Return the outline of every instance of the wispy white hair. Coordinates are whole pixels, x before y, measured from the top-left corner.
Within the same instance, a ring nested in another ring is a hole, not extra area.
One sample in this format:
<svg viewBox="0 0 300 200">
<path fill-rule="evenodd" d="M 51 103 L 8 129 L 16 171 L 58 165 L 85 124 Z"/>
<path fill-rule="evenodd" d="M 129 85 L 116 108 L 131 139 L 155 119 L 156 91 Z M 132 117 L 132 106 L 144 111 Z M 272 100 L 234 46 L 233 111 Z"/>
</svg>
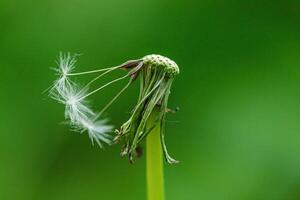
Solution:
<svg viewBox="0 0 300 200">
<path fill-rule="evenodd" d="M 54 70 L 57 71 L 59 76 L 57 80 L 54 83 L 54 85 L 50 91 L 50 95 L 52 98 L 65 105 L 65 117 L 68 121 L 73 129 L 74 130 L 81 132 L 87 131 L 92 142 L 95 140 L 101 148 L 102 146 L 101 142 L 110 143 L 110 135 L 106 134 L 111 131 L 113 127 L 106 124 L 107 120 L 97 120 L 97 114 L 92 111 L 85 99 L 87 89 L 82 89 L 77 85 L 70 80 L 68 76 L 71 73 L 75 66 L 76 61 L 76 57 L 69 54 L 71 53 L 64 54 L 60 53 L 60 56 L 58 62 L 58 68 Z"/>
<path fill-rule="evenodd" d="M 58 67 L 54 69 L 59 77 L 58 79 L 54 81 L 54 84 L 50 91 L 51 96 L 56 96 L 59 98 L 60 95 L 64 95 L 65 92 L 68 92 L 69 89 L 72 88 L 72 83 L 68 76 L 68 74 L 70 74 L 75 67 L 76 60 L 76 56 L 71 56 L 70 52 L 66 54 L 60 53 L 57 63 Z"/>
<path fill-rule="evenodd" d="M 102 146 L 101 141 L 102 141 L 108 144 L 111 144 L 111 139 L 110 141 L 111 136 L 107 134 L 107 133 L 111 131 L 113 127 L 109 125 L 106 125 L 106 120 L 103 120 L 93 121 L 89 119 L 85 120 L 87 121 L 82 121 L 82 125 L 77 127 L 76 125 L 74 128 L 82 132 L 87 131 L 92 142 L 94 145 L 94 139 L 101 148 Z"/>
</svg>

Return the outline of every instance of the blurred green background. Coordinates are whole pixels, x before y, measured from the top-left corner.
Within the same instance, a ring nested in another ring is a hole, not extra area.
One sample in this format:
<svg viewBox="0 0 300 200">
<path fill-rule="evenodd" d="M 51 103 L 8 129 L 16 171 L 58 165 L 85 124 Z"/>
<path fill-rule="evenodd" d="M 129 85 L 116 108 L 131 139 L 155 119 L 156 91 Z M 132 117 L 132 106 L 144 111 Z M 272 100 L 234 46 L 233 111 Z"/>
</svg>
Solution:
<svg viewBox="0 0 300 200">
<path fill-rule="evenodd" d="M 91 145 L 87 135 L 70 132 L 69 126 L 62 124 L 64 107 L 50 99 L 42 92 L 50 86 L 55 78 L 54 72 L 49 68 L 55 67 L 55 61 L 60 51 L 76 53 L 81 53 L 77 67 L 78 71 L 90 70 L 119 64 L 129 59 L 134 59 L 153 53 L 165 55 L 177 61 L 182 73 L 175 79 L 169 104 L 171 108 L 180 107 L 180 112 L 168 116 L 166 139 L 170 153 L 182 162 L 177 166 L 165 166 L 166 195 L 168 200 L 300 200 L 300 125 L 299 121 L 300 111 L 300 2 L 296 0 L 275 1 L 261 0 L 248 1 L 238 0 L 184 0 L 123 1 L 119 0 L 104 1 L 90 0 L 53 0 L 33 1 L 1 0 L 0 5 L 0 107 L 0 159 L 0 200 L 59 200 L 106 199 L 139 200 L 146 198 L 145 171 L 145 156 L 132 165 L 119 156 L 120 145 L 108 147 L 103 150 Z M 107 115 L 118 128 L 127 118 L 138 96 L 138 83 L 135 83 L 108 111 Z M 99 109 L 123 86 L 124 82 L 115 85 L 93 97 L 94 109 Z"/>
</svg>

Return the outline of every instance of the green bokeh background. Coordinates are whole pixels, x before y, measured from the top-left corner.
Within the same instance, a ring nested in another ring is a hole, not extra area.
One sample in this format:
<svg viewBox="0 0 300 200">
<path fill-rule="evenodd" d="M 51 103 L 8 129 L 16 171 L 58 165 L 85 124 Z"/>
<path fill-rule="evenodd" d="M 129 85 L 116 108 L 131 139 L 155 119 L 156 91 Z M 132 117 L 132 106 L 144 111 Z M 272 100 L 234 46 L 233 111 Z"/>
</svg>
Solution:
<svg viewBox="0 0 300 200">
<path fill-rule="evenodd" d="M 300 111 L 300 2 L 296 0 L 275 1 L 261 0 L 248 1 L 238 0 L 184 0 L 125 1 L 117 0 L 106 1 L 88 0 L 53 0 L 33 1 L 1 0 L 0 5 L 0 109 L 0 200 L 62 200 L 105 199 L 140 200 L 146 198 L 145 171 L 145 156 L 132 165 L 119 156 L 120 146 L 107 147 L 103 150 L 91 145 L 86 134 L 77 134 L 69 131 L 69 127 L 63 124 L 63 106 L 50 99 L 42 92 L 51 85 L 56 76 L 51 70 L 60 51 L 66 52 L 81 53 L 77 67 L 79 71 L 111 66 L 152 53 L 162 54 L 176 60 L 182 73 L 175 79 L 169 104 L 171 108 L 180 107 L 180 112 L 168 116 L 166 139 L 170 153 L 182 162 L 178 166 L 165 166 L 166 195 L 168 200 L 300 200 L 300 125 L 299 121 Z M 126 120 L 138 96 L 138 83 L 135 83 L 109 110 L 107 114 L 114 125 L 119 126 Z M 99 109 L 123 86 L 124 82 L 115 85 L 92 97 L 94 106 Z M 86 81 L 85 77 L 79 81 Z"/>
</svg>

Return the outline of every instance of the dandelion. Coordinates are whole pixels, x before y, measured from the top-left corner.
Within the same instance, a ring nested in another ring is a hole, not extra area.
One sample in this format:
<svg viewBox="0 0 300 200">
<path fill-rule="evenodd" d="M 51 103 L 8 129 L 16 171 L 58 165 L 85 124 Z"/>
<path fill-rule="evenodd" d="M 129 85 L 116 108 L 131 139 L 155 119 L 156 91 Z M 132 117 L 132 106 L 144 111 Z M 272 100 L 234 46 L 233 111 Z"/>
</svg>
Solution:
<svg viewBox="0 0 300 200">
<path fill-rule="evenodd" d="M 65 105 L 65 116 L 73 130 L 77 131 L 81 133 L 86 131 L 93 144 L 94 140 L 102 148 L 102 142 L 109 144 L 120 142 L 124 144 L 120 155 L 127 156 L 132 164 L 141 154 L 141 143 L 146 140 L 147 150 L 146 154 L 147 160 L 148 193 L 149 200 L 159 199 L 163 199 L 163 189 L 162 156 L 164 155 L 166 161 L 170 164 L 179 163 L 170 156 L 167 150 L 165 142 L 165 134 L 164 130 L 166 114 L 170 111 L 167 106 L 171 87 L 175 76 L 179 73 L 179 69 L 176 63 L 168 58 L 160 55 L 149 55 L 137 60 L 130 60 L 118 66 L 83 72 L 73 73 L 76 61 L 76 56 L 72 56 L 69 54 L 60 54 L 58 65 L 58 77 L 50 91 L 50 96 Z M 107 119 L 101 119 L 102 115 L 112 104 L 139 76 L 140 80 L 140 93 L 136 104 L 133 109 L 129 118 L 120 128 L 115 130 L 115 136 L 113 137 L 109 134 L 112 130 L 113 126 L 107 124 Z M 98 112 L 93 111 L 88 104 L 87 98 L 114 83 L 129 78 L 128 83 Z M 103 85 L 92 91 L 89 91 L 89 86 L 105 75 L 117 69 L 122 69 L 128 71 L 125 75 L 111 81 Z M 72 81 L 70 77 L 75 76 L 100 73 L 81 88 Z"/>
</svg>

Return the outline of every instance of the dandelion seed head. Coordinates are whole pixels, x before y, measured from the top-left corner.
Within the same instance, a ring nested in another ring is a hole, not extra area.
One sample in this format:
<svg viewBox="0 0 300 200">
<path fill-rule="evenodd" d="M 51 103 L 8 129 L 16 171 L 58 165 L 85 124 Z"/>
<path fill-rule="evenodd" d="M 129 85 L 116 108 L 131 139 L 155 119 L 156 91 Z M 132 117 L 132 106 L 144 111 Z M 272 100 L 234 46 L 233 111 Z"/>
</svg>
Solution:
<svg viewBox="0 0 300 200">
<path fill-rule="evenodd" d="M 179 68 L 177 64 L 172 60 L 164 56 L 159 55 L 155 54 L 150 54 L 152 55 L 148 55 L 143 58 L 144 63 L 150 67 L 152 67 L 161 68 L 163 71 L 172 76 L 179 74 Z"/>
</svg>

